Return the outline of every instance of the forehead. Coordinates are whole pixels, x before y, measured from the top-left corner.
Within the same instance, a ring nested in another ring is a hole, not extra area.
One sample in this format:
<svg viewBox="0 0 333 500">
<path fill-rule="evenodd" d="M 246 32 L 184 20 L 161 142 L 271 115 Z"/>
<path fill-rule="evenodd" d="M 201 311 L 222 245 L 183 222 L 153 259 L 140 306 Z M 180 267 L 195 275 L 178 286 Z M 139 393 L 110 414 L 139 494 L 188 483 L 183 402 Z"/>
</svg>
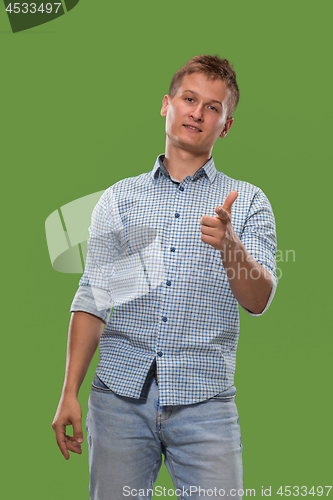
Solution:
<svg viewBox="0 0 333 500">
<path fill-rule="evenodd" d="M 178 89 L 177 94 L 180 95 L 189 90 L 205 100 L 210 101 L 214 100 L 222 102 L 228 97 L 229 91 L 224 82 L 219 78 L 213 79 L 206 76 L 205 74 L 196 72 L 188 75 L 185 75 Z"/>
</svg>

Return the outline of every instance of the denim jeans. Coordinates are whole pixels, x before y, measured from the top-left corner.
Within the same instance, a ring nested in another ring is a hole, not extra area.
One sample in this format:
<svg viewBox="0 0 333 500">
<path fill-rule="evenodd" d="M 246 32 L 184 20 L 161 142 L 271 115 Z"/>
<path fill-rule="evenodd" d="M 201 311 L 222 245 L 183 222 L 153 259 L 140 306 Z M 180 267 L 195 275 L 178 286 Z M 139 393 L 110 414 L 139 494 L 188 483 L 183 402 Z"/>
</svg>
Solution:
<svg viewBox="0 0 333 500">
<path fill-rule="evenodd" d="M 128 498 L 151 499 L 153 491 L 155 495 L 167 498 L 167 491 L 153 489 L 162 461 L 162 453 L 165 458 L 165 464 L 173 481 L 175 493 L 179 500 L 230 497 L 237 499 L 242 498 L 242 449 L 237 409 L 234 401 L 236 390 L 234 386 L 206 401 L 196 404 L 177 406 L 159 406 L 158 386 L 152 376 L 148 386 L 146 399 L 134 399 L 116 395 L 95 375 L 88 404 L 87 429 L 88 437 L 90 481 L 89 491 L 91 500 L 120 500 Z"/>
</svg>

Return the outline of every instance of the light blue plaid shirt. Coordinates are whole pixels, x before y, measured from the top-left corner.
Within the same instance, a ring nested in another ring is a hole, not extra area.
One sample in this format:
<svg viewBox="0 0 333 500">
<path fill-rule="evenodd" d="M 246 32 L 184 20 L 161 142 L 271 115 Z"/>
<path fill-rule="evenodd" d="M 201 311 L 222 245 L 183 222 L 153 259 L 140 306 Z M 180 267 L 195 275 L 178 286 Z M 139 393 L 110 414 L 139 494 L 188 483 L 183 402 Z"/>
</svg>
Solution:
<svg viewBox="0 0 333 500">
<path fill-rule="evenodd" d="M 232 222 L 234 230 L 255 260 L 271 274 L 274 284 L 266 309 L 272 300 L 277 283 L 275 271 L 276 235 L 274 218 L 269 201 L 260 189 L 246 182 L 235 180 L 217 171 L 212 158 L 192 176 L 188 176 L 180 183 L 171 178 L 162 162 L 164 156 L 160 155 L 151 172 L 123 180 L 107 189 L 93 211 L 85 270 L 70 311 L 85 311 L 100 317 L 106 322 L 100 345 L 100 360 L 96 372 L 100 379 L 117 394 L 135 398 L 140 398 L 148 372 L 156 360 L 161 405 L 191 404 L 205 400 L 233 385 L 239 328 L 238 303 L 232 294 L 219 251 L 201 241 L 200 220 L 203 215 L 215 216 L 215 208 L 222 205 L 229 191 L 236 190 L 240 194 L 232 206 Z"/>
</svg>

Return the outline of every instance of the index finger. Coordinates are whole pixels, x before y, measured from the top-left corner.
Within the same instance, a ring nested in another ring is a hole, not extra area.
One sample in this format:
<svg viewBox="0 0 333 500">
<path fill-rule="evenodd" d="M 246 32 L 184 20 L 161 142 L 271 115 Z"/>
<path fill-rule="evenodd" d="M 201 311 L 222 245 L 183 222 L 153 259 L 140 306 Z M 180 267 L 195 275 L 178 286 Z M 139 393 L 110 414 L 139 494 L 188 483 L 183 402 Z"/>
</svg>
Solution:
<svg viewBox="0 0 333 500">
<path fill-rule="evenodd" d="M 59 426 L 55 426 L 54 430 L 55 432 L 56 440 L 59 448 L 61 452 L 67 461 L 69 458 L 69 454 L 66 443 L 66 427 L 65 425 L 61 425 Z"/>
<path fill-rule="evenodd" d="M 225 210 L 230 214 L 231 214 L 231 209 L 232 205 L 237 198 L 238 197 L 238 193 L 237 191 L 233 191 L 229 193 L 225 199 L 223 204 L 222 207 Z"/>
</svg>

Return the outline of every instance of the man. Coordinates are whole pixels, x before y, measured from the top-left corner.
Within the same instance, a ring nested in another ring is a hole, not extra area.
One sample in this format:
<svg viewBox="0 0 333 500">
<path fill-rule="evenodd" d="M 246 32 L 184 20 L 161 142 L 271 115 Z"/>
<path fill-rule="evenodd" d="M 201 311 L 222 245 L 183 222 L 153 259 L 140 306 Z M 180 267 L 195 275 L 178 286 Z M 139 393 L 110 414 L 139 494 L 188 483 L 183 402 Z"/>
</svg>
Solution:
<svg viewBox="0 0 333 500">
<path fill-rule="evenodd" d="M 92 385 L 87 422 L 90 475 L 90 495 L 93 500 L 119 499 L 124 497 L 151 498 L 163 455 L 179 499 L 242 495 L 242 450 L 233 382 L 239 328 L 238 303 L 252 315 L 261 315 L 268 307 L 276 289 L 275 261 L 276 243 L 274 218 L 269 202 L 260 189 L 247 183 L 234 180 L 216 170 L 211 154 L 216 140 L 226 136 L 233 122 L 232 116 L 239 98 L 235 72 L 228 61 L 215 56 L 196 56 L 175 74 L 168 93 L 163 100 L 161 115 L 166 118 L 166 154 L 158 157 L 152 172 L 118 182 L 104 193 L 93 212 L 86 267 L 71 308 L 66 373 L 62 395 L 53 425 L 61 452 L 68 460 L 70 451 L 80 453 L 82 440 L 81 410 L 76 396 L 100 340 L 101 359 Z M 66 435 L 66 425 L 73 425 L 73 437 Z"/>
</svg>

